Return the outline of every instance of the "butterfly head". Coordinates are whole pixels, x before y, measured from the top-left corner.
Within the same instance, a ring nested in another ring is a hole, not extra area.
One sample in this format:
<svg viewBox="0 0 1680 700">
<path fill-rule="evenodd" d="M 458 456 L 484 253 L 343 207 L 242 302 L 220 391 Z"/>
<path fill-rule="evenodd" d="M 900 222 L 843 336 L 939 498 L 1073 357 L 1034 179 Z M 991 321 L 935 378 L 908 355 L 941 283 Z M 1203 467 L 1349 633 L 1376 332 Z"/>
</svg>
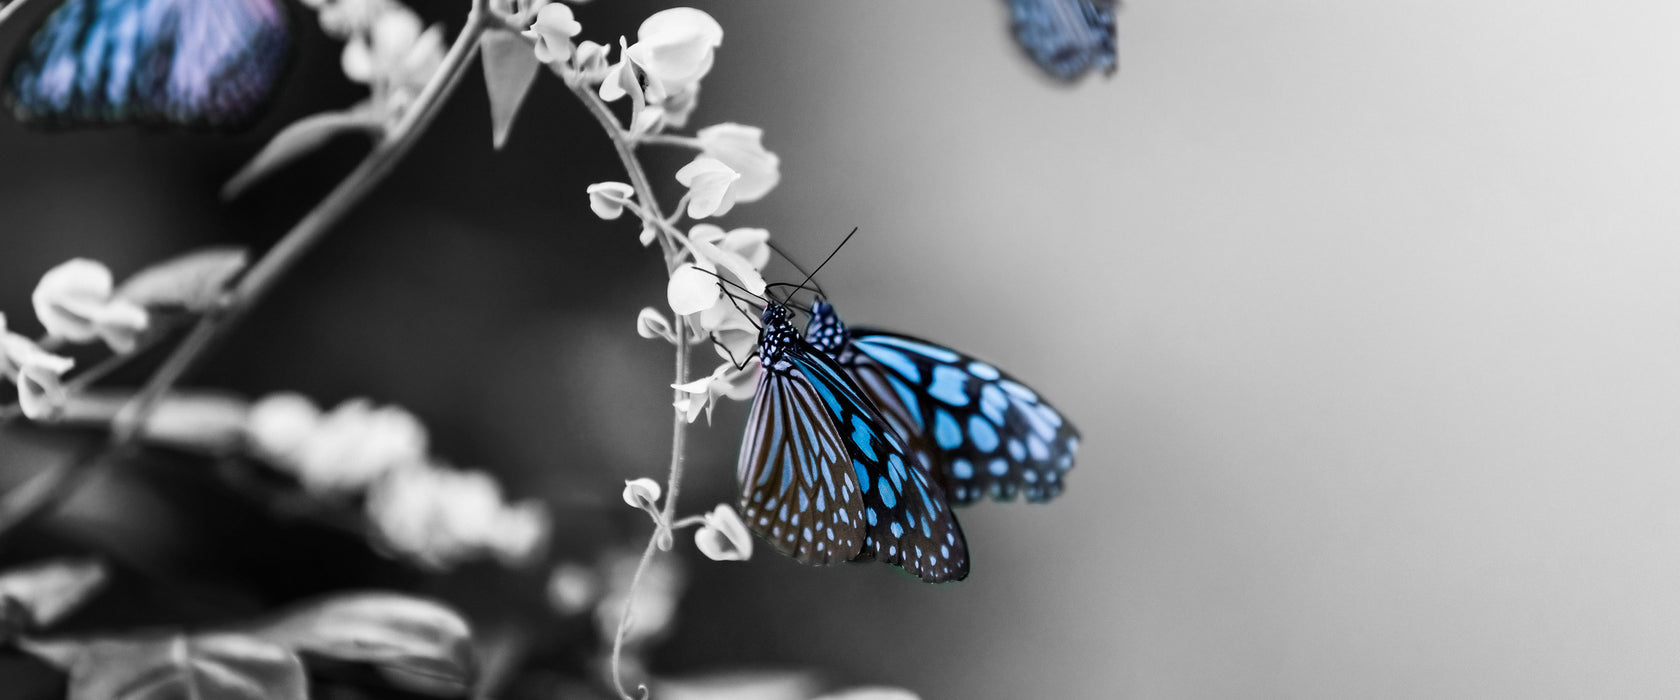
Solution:
<svg viewBox="0 0 1680 700">
<path fill-rule="evenodd" d="M 846 344 L 849 338 L 847 328 L 838 316 L 832 304 L 820 297 L 812 305 L 805 339 L 820 351 L 835 356 Z"/>
<path fill-rule="evenodd" d="M 774 365 L 782 359 L 783 354 L 799 340 L 799 331 L 793 323 L 791 314 L 787 308 L 781 304 L 771 303 L 766 306 L 761 316 L 761 330 L 759 340 L 759 355 L 763 364 L 768 367 Z"/>
</svg>

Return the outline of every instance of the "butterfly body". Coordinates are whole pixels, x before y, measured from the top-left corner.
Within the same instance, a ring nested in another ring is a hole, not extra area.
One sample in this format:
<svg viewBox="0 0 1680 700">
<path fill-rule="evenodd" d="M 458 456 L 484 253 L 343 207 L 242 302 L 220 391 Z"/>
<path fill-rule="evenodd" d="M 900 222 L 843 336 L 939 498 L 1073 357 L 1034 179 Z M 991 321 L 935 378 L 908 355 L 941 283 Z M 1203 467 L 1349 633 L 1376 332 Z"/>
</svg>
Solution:
<svg viewBox="0 0 1680 700">
<path fill-rule="evenodd" d="M 740 505 L 747 525 L 779 551 L 805 563 L 819 565 L 876 559 L 898 566 L 928 582 L 959 580 L 967 576 L 969 566 L 965 540 L 937 478 L 912 458 L 896 433 L 884 424 L 878 409 L 852 382 L 836 362 L 803 339 L 786 308 L 772 303 L 763 314 L 758 352 L 762 370 L 742 446 L 738 477 L 742 490 Z"/>
<path fill-rule="evenodd" d="M 1079 431 L 1035 391 L 989 363 L 937 344 L 898 333 L 845 326 L 829 302 L 819 299 L 814 305 L 805 338 L 813 347 L 834 358 L 875 406 L 918 463 L 939 478 L 951 504 L 969 504 L 988 496 L 1003 502 L 1020 496 L 1030 502 L 1046 502 L 1061 494 L 1079 444 Z"/>
<path fill-rule="evenodd" d="M 164 123 L 221 128 L 239 126 L 254 117 L 268 98 L 286 66 L 291 44 L 284 7 L 276 0 L 66 0 L 52 12 L 14 58 L 5 85 L 5 99 L 12 113 L 24 123 L 59 125 L 134 123 Z"/>
<path fill-rule="evenodd" d="M 1060 80 L 1071 81 L 1094 69 L 1110 73 L 1116 71 L 1118 46 L 1115 14 L 1117 3 L 1112 0 L 1009 0 L 1013 32 L 1018 43 L 1046 73 Z"/>
</svg>

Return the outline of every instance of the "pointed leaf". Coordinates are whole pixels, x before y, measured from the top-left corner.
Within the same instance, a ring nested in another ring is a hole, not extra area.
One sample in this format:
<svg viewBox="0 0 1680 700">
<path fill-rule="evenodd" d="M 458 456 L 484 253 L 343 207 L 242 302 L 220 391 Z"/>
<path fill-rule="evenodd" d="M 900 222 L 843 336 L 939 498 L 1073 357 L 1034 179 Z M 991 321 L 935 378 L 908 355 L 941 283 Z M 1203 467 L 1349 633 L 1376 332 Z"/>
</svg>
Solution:
<svg viewBox="0 0 1680 700">
<path fill-rule="evenodd" d="M 340 595 L 301 605 L 276 618 L 246 631 L 298 651 L 375 666 L 390 682 L 412 691 L 443 697 L 459 696 L 471 688 L 477 672 L 469 625 L 456 611 L 434 602 L 398 594 L 371 592 Z"/>
<path fill-rule="evenodd" d="M 275 643 L 249 636 L 233 634 L 192 635 L 176 634 L 159 637 L 116 638 L 78 642 L 56 641 L 23 647 L 53 663 L 66 666 L 70 676 L 69 700 L 307 700 L 307 680 L 301 660 L 295 653 Z M 48 646 L 53 651 L 41 653 Z"/>
<path fill-rule="evenodd" d="M 540 65 L 529 41 L 507 30 L 493 30 L 485 33 L 481 39 L 482 57 L 493 125 L 493 147 L 498 150 L 503 149 L 513 122 L 536 76 Z"/>
<path fill-rule="evenodd" d="M 343 133 L 360 132 L 377 135 L 383 131 L 384 125 L 381 114 L 365 103 L 347 111 L 322 113 L 303 118 L 282 130 L 245 166 L 224 185 L 221 193 L 224 199 L 232 199 L 263 177 L 322 146 L 333 137 Z"/>
<path fill-rule="evenodd" d="M 106 581 L 107 573 L 103 565 L 96 560 L 61 558 L 41 562 L 0 573 L 0 598 L 8 608 L 15 605 L 28 614 L 26 626 L 32 630 L 48 627 L 91 597 Z"/>
<path fill-rule="evenodd" d="M 182 255 L 144 269 L 127 279 L 115 292 L 115 296 L 147 307 L 177 307 L 193 312 L 203 312 L 218 303 L 232 281 L 249 263 L 246 249 L 233 247 L 212 247 Z"/>
</svg>

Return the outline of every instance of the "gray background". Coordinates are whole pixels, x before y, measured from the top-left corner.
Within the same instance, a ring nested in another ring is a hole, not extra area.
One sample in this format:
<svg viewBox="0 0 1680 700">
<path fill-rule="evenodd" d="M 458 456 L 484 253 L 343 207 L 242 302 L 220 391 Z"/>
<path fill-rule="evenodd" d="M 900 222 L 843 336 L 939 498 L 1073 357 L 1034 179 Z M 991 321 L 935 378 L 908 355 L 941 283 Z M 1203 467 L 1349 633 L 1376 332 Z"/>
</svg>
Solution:
<svg viewBox="0 0 1680 700">
<path fill-rule="evenodd" d="M 963 516 L 976 555 L 973 580 L 945 613 L 968 616 L 947 635 L 917 633 L 900 651 L 928 659 L 927 696 L 1274 697 L 1668 697 L 1680 692 L 1680 430 L 1680 52 L 1673 44 L 1680 6 L 1664 2 L 1131 2 L 1121 14 L 1122 72 L 1068 91 L 1044 84 L 1003 40 L 1003 3 L 801 3 L 796 11 L 762 3 L 732 16 L 763 23 L 726 35 L 725 53 L 779 35 L 778 71 L 729 96 L 733 114 L 764 118 L 789 174 L 769 203 L 818 255 L 853 224 L 864 230 L 826 274 L 852 319 L 909 329 L 992 358 L 1053 396 L 1088 436 L 1068 494 L 1052 508 L 980 507 Z"/>
</svg>

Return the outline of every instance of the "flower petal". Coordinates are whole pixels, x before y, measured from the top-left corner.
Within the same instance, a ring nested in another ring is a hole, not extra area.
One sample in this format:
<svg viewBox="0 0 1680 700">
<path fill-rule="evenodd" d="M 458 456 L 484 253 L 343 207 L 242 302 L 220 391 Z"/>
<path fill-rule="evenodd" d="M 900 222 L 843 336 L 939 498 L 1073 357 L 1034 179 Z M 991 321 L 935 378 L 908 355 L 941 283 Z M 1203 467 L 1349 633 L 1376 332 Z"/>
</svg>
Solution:
<svg viewBox="0 0 1680 700">
<path fill-rule="evenodd" d="M 714 276 L 692 264 L 684 264 L 673 273 L 668 284 L 668 302 L 675 313 L 685 315 L 700 312 L 716 304 L 720 297 L 719 280 Z"/>
</svg>

